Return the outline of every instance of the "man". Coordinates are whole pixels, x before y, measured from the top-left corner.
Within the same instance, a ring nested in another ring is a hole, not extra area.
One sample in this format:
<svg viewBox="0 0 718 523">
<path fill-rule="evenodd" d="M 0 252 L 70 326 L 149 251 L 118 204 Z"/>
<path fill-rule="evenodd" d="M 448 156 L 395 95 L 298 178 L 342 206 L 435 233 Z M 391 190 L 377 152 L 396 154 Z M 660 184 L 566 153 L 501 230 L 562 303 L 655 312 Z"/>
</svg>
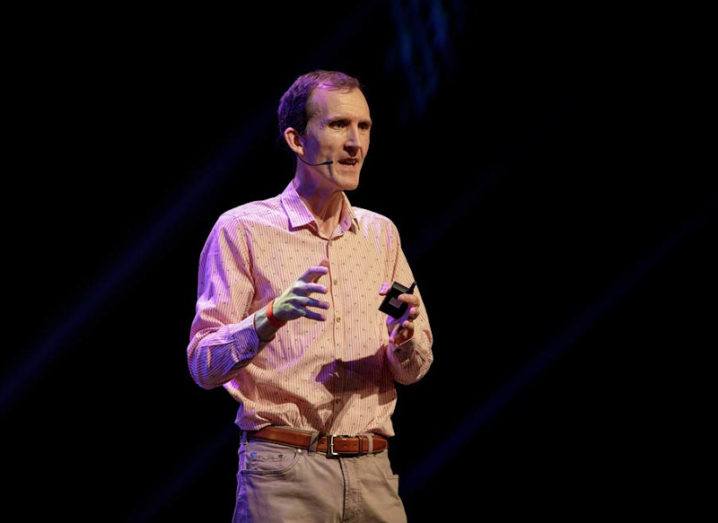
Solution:
<svg viewBox="0 0 718 523">
<path fill-rule="evenodd" d="M 402 294 L 398 299 L 410 305 L 399 320 L 377 310 L 393 280 L 408 286 L 415 280 L 402 250 L 397 229 L 388 217 L 351 205 L 344 191 L 355 190 L 370 145 L 371 116 L 358 80 L 340 72 L 316 71 L 299 77 L 281 99 L 278 112 L 280 132 L 297 159 L 294 177 L 280 196 L 246 204 L 225 212 L 214 225 L 200 257 L 198 300 L 187 351 L 190 373 L 197 384 L 208 390 L 222 385 L 239 403 L 236 423 L 241 430 L 234 521 L 406 521 L 406 517 L 388 455 L 388 438 L 394 435 L 391 418 L 396 402 L 395 382 L 411 384 L 422 378 L 431 366 L 433 337 L 417 285 L 413 294 Z"/>
</svg>

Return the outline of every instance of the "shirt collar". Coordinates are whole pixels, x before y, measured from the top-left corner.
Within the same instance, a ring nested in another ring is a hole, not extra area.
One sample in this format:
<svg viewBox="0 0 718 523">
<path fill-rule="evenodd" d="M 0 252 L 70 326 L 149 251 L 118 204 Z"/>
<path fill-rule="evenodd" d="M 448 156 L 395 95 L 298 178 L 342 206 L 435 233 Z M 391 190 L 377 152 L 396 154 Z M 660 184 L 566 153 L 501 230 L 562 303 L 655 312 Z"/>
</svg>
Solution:
<svg viewBox="0 0 718 523">
<path fill-rule="evenodd" d="M 294 179 L 287 186 L 280 196 L 284 209 L 288 217 L 291 228 L 298 228 L 313 223 L 318 227 L 315 218 L 304 202 L 299 196 L 294 185 Z M 359 223 L 347 196 L 343 190 L 342 192 L 343 203 L 339 223 L 343 231 L 351 230 L 356 233 L 359 229 Z"/>
</svg>

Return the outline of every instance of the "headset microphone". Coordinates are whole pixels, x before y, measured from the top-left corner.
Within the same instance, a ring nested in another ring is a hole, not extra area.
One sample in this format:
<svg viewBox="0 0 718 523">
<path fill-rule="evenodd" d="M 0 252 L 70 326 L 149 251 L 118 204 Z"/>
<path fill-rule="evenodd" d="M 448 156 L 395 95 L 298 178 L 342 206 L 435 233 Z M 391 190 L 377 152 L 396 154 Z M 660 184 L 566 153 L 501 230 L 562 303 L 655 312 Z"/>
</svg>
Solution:
<svg viewBox="0 0 718 523">
<path fill-rule="evenodd" d="M 312 166 L 329 165 L 335 163 L 331 160 L 327 161 L 315 164 L 314 164 L 307 162 L 304 160 L 298 155 L 296 155 L 301 161 L 308 165 Z"/>
</svg>

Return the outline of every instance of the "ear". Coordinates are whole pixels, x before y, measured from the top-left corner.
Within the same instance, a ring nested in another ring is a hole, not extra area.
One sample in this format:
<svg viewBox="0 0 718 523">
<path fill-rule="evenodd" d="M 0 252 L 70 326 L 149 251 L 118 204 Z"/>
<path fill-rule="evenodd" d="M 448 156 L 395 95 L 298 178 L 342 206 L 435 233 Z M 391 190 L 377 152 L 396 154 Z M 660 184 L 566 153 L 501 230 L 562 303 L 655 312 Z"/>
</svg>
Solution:
<svg viewBox="0 0 718 523">
<path fill-rule="evenodd" d="M 292 127 L 288 127 L 284 132 L 283 136 L 286 142 L 289 147 L 295 154 L 302 155 L 304 154 L 304 146 L 300 134 Z"/>
</svg>

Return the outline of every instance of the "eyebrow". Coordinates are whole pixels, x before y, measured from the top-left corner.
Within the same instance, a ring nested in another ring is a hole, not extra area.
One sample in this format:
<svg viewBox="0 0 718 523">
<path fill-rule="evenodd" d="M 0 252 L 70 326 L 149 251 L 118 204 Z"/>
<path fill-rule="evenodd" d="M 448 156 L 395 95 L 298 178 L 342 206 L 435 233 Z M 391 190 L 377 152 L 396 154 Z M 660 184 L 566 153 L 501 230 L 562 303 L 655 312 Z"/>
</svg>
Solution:
<svg viewBox="0 0 718 523">
<path fill-rule="evenodd" d="M 341 122 L 343 121 L 347 122 L 351 120 L 351 117 L 341 116 L 332 116 L 334 117 L 329 117 L 325 119 L 325 123 L 337 122 Z M 373 123 L 371 119 L 363 119 L 358 123 L 363 124 L 368 124 L 370 127 Z"/>
</svg>

